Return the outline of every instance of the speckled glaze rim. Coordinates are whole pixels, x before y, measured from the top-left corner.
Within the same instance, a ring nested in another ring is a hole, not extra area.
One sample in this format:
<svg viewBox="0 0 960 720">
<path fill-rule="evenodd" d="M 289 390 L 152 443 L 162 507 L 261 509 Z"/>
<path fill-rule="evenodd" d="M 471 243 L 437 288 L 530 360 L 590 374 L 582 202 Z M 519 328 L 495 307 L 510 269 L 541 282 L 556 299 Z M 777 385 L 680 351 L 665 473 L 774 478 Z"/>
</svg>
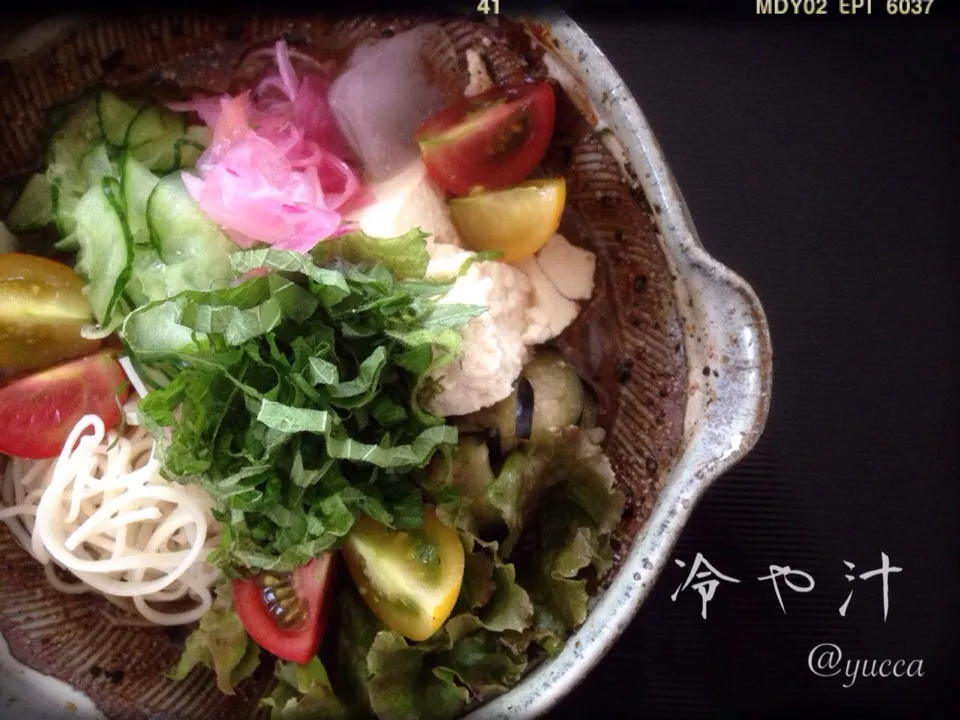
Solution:
<svg viewBox="0 0 960 720">
<path fill-rule="evenodd" d="M 615 643 L 650 592 L 697 502 L 714 480 L 751 451 L 764 429 L 769 409 L 772 380 L 772 347 L 765 315 L 756 295 L 746 282 L 711 256 L 701 243 L 681 193 L 650 127 L 629 90 L 602 52 L 567 15 L 558 9 L 518 18 L 544 26 L 558 46 L 551 49 L 571 73 L 602 128 L 613 131 L 605 135 L 608 145 L 637 183 L 656 212 L 661 244 L 677 278 L 675 285 L 678 307 L 685 308 L 685 343 L 689 372 L 683 448 L 668 476 L 650 518 L 637 537 L 619 573 L 605 593 L 594 600 L 588 619 L 556 658 L 541 664 L 517 687 L 470 713 L 468 719 L 534 718 L 547 712 L 582 680 Z M 75 717 L 101 717 L 90 701 L 62 682 L 24 669 L 6 653 L 0 653 L 0 675 L 3 695 L 16 697 L 20 702 L 0 709 L 5 717 L 8 708 L 19 717 L 49 717 L 51 700 L 61 709 L 68 700 L 77 710 Z M 22 55 L 75 20 L 62 16 L 33 26 L 0 49 L 0 56 Z M 719 377 L 704 376 L 703 367 L 720 368 Z M 24 682 L 25 674 L 38 675 L 32 682 Z"/>
</svg>

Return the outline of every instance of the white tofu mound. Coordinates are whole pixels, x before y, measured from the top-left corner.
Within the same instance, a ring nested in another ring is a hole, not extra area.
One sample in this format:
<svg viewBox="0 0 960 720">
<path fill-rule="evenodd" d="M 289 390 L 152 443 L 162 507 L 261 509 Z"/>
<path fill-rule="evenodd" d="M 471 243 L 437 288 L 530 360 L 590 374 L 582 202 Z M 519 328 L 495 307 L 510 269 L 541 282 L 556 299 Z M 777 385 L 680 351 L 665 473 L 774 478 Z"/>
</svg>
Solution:
<svg viewBox="0 0 960 720">
<path fill-rule="evenodd" d="M 441 389 L 429 402 L 429 410 L 440 416 L 463 415 L 491 405 L 508 396 L 530 353 L 523 339 L 532 288 L 529 280 L 524 273 L 512 266 L 497 262 L 474 263 L 455 283 L 454 287 L 440 302 L 485 305 L 488 311 L 472 319 L 462 328 L 463 342 L 460 357 L 440 371 L 438 378 Z M 459 252 L 453 255 L 441 251 L 442 257 L 432 261 L 428 271 L 433 277 L 441 277 L 456 269 L 472 254 L 468 252 Z"/>
<path fill-rule="evenodd" d="M 525 344 L 530 345 L 542 344 L 554 338 L 573 322 L 579 312 L 579 304 L 563 297 L 543 271 L 536 259 L 531 256 L 517 265 L 529 278 L 533 287 L 533 295 L 526 314 L 526 326 L 522 338 Z"/>
<path fill-rule="evenodd" d="M 364 232 L 375 237 L 395 237 L 404 234 L 416 226 L 432 235 L 427 243 L 446 243 L 458 246 L 462 244 L 456 231 L 452 224 L 444 197 L 429 178 L 422 160 L 418 159 L 399 173 L 384 181 L 372 184 L 367 188 L 374 198 L 372 203 L 346 216 L 345 220 L 356 222 Z"/>
<path fill-rule="evenodd" d="M 541 269 L 562 296 L 570 300 L 587 300 L 593 295 L 596 263 L 595 255 L 591 252 L 573 245 L 560 234 L 554 234 L 537 255 L 537 261 Z"/>
</svg>

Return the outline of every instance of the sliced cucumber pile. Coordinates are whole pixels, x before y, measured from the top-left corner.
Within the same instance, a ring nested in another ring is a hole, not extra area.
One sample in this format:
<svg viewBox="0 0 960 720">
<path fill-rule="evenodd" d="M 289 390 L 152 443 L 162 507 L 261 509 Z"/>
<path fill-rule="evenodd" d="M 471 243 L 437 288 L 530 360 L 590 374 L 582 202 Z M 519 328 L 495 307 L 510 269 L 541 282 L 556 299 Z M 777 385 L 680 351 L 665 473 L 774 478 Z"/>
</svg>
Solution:
<svg viewBox="0 0 960 720">
<path fill-rule="evenodd" d="M 192 167 L 209 142 L 209 132 L 205 127 L 188 125 L 186 116 L 152 103 L 129 102 L 104 89 L 96 94 L 84 96 L 64 112 L 56 123 L 45 153 L 45 170 L 30 180 L 8 217 L 8 225 L 13 232 L 33 230 L 55 222 L 62 236 L 68 237 L 75 229 L 74 213 L 80 198 L 89 188 L 98 183 L 105 174 L 91 176 L 91 172 L 102 168 L 100 161 L 104 155 L 114 165 L 123 154 L 130 154 L 149 170 L 161 174 L 179 169 Z"/>
<path fill-rule="evenodd" d="M 211 290 L 226 286 L 233 277 L 229 255 L 234 246 L 220 228 L 202 214 L 181 180 L 180 169 L 192 168 L 210 140 L 208 128 L 188 125 L 187 117 L 153 103 L 129 102 L 106 90 L 81 98 L 58 117 L 45 154 L 46 168 L 30 178 L 7 218 L 7 226 L 14 232 L 32 231 L 54 223 L 61 237 L 57 249 L 78 251 L 76 270 L 87 279 L 86 293 L 102 329 L 114 328 L 133 307 L 163 299 L 186 289 Z"/>
</svg>

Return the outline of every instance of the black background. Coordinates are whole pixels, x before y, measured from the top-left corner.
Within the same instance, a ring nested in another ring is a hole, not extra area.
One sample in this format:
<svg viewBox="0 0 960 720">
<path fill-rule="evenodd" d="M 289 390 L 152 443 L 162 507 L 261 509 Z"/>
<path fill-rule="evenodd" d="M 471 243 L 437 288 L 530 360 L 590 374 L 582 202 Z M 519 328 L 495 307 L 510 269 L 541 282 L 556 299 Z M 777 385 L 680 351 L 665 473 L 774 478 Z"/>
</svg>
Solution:
<svg viewBox="0 0 960 720">
<path fill-rule="evenodd" d="M 956 706 L 947 703 L 946 681 L 956 667 L 960 602 L 960 340 L 960 220 L 960 124 L 957 26 L 939 19 L 814 18 L 801 22 L 778 18 L 724 20 L 675 13 L 598 16 L 578 7 L 572 13 L 625 79 L 663 147 L 707 250 L 747 279 L 765 305 L 774 345 L 773 399 L 767 430 L 750 456 L 710 488 L 673 553 L 687 568 L 670 563 L 636 619 L 613 650 L 550 717 L 738 718 L 869 710 L 872 717 L 956 717 Z M 922 678 L 867 678 L 817 677 L 807 668 L 808 654 L 818 643 L 835 643 L 849 659 L 922 659 Z M 671 600 L 698 552 L 740 585 L 722 583 L 702 620 L 699 597 L 691 588 Z M 813 575 L 816 588 L 804 595 L 782 587 L 785 615 L 769 582 L 758 582 L 771 564 L 788 565 Z M 882 551 L 903 571 L 889 576 L 889 617 L 883 622 L 881 578 L 847 582 L 844 560 L 855 563 L 854 575 L 879 567 Z M 855 592 L 844 618 L 838 612 L 851 588 Z"/>
</svg>

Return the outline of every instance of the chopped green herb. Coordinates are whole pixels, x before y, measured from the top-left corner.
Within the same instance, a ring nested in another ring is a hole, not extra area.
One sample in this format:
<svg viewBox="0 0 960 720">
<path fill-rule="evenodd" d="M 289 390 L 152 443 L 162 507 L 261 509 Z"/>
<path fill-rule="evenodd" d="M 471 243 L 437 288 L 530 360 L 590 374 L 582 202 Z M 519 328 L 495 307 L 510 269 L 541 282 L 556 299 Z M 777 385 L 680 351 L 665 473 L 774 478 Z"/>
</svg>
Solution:
<svg viewBox="0 0 960 720">
<path fill-rule="evenodd" d="M 339 543 L 362 511 L 393 527 L 416 527 L 422 520 L 423 497 L 414 471 L 427 465 L 438 448 L 457 443 L 457 430 L 421 408 L 420 397 L 427 375 L 458 352 L 461 326 L 486 308 L 438 303 L 450 284 L 399 281 L 380 264 L 359 266 L 335 258 L 336 268 L 320 266 L 308 257 L 287 251 L 253 250 L 230 255 L 237 274 L 264 267 L 272 272 L 225 289 L 206 291 L 189 290 L 131 312 L 120 334 L 132 356 L 146 362 L 167 362 L 179 368 L 166 386 L 152 391 L 139 405 L 144 422 L 160 438 L 164 473 L 172 479 L 201 484 L 217 502 L 213 513 L 224 525 L 223 540 L 210 559 L 230 575 L 244 569 L 290 570 Z M 380 258 L 374 238 L 365 238 L 362 256 L 365 263 L 419 256 L 426 242 L 420 232 L 383 242 L 387 254 Z M 423 267 L 407 267 L 407 276 L 422 282 Z M 425 359 L 411 364 L 414 354 Z"/>
</svg>

